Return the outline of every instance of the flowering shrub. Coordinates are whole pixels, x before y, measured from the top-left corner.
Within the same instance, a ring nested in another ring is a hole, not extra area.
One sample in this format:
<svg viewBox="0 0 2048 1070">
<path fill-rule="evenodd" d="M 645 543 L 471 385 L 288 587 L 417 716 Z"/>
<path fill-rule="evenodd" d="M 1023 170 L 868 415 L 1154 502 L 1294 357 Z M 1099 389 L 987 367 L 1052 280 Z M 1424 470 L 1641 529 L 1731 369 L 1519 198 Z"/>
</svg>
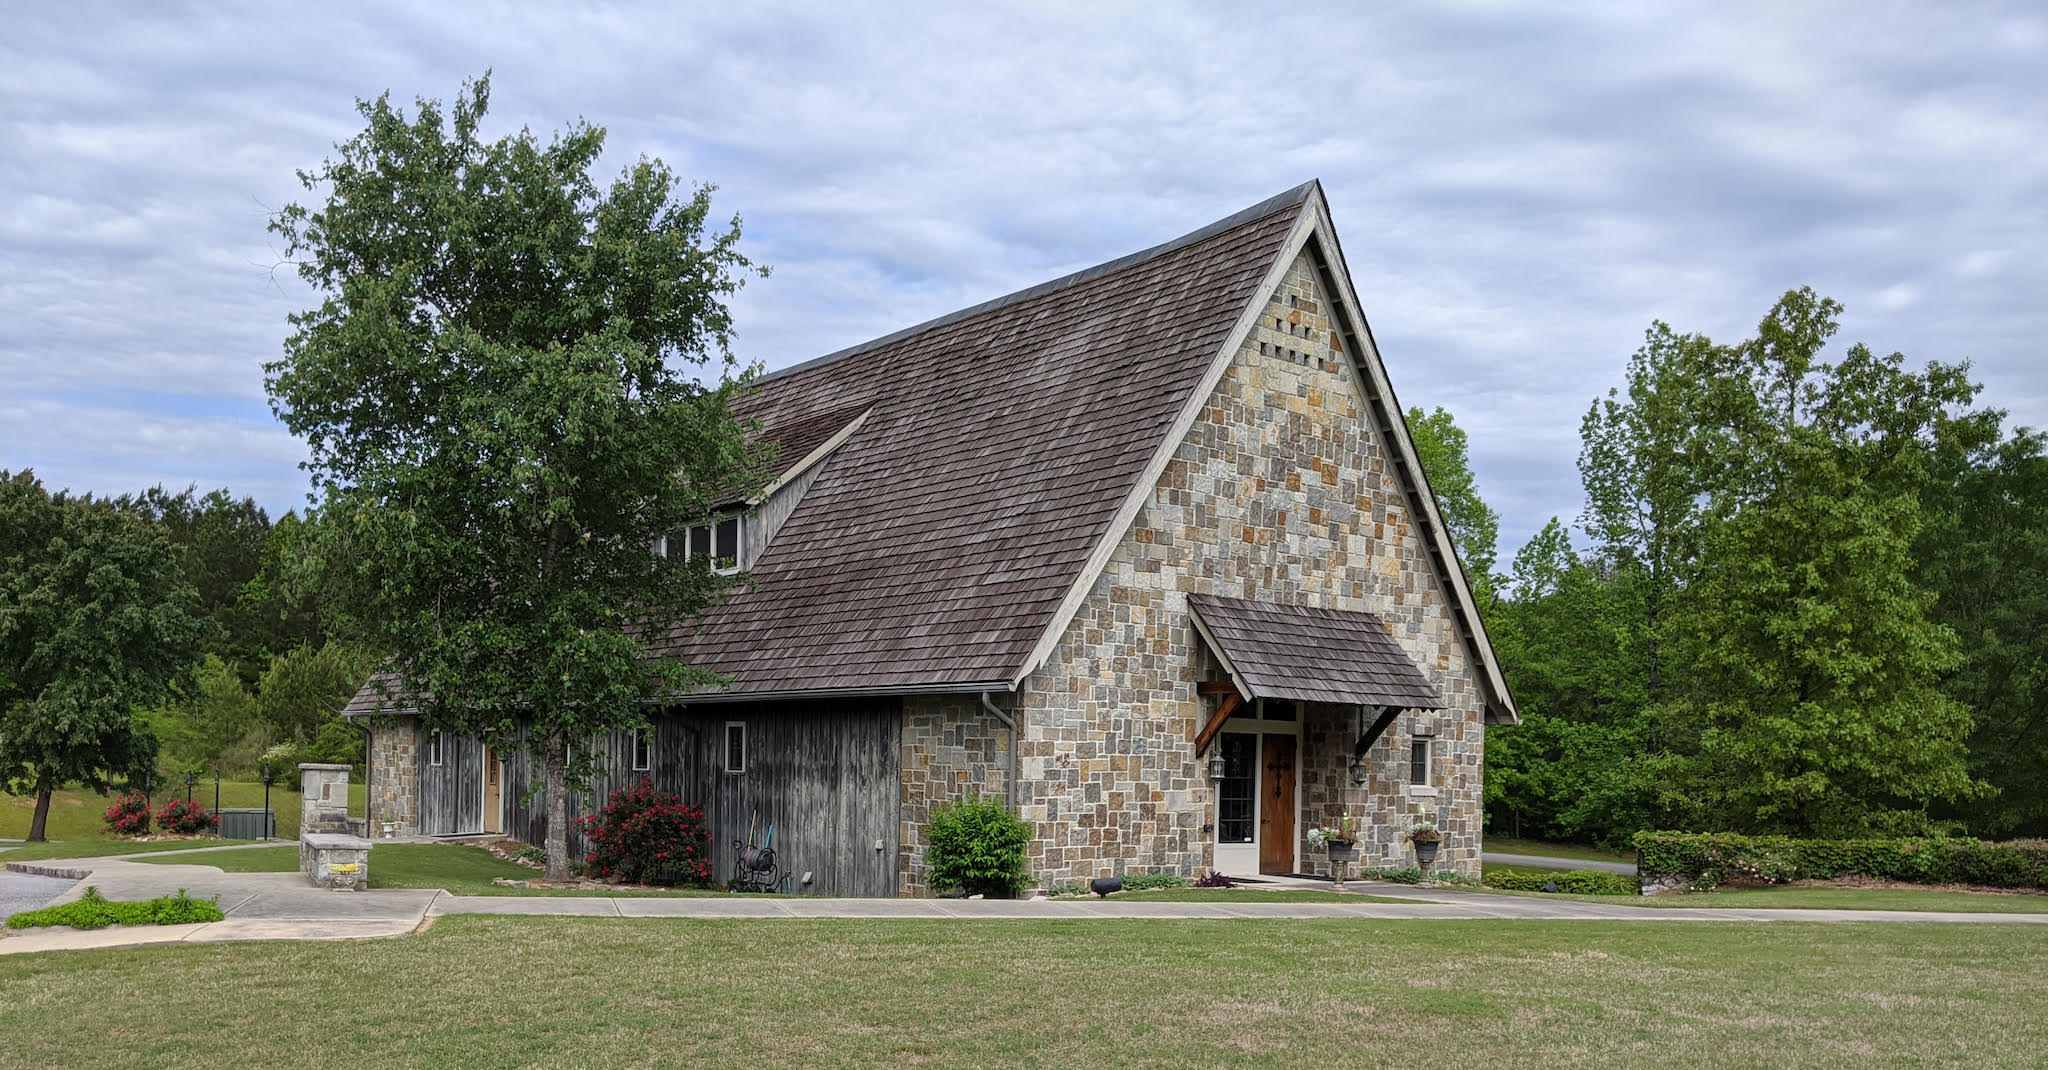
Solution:
<svg viewBox="0 0 2048 1070">
<path fill-rule="evenodd" d="M 139 791 L 131 791 L 118 798 L 105 812 L 105 831 L 116 835 L 138 836 L 146 834 L 151 828 L 151 814 L 147 796 Z"/>
<path fill-rule="evenodd" d="M 712 867 L 708 852 L 710 834 L 701 808 L 685 804 L 674 794 L 657 790 L 646 777 L 633 787 L 614 792 L 599 813 L 579 819 L 578 826 L 592 847 L 585 861 L 586 872 L 597 877 L 648 884 L 711 887 Z"/>
<path fill-rule="evenodd" d="M 182 799 L 169 800 L 156 812 L 155 819 L 158 827 L 167 832 L 179 834 L 194 835 L 212 832 L 219 826 L 218 817 L 211 811 Z"/>
</svg>

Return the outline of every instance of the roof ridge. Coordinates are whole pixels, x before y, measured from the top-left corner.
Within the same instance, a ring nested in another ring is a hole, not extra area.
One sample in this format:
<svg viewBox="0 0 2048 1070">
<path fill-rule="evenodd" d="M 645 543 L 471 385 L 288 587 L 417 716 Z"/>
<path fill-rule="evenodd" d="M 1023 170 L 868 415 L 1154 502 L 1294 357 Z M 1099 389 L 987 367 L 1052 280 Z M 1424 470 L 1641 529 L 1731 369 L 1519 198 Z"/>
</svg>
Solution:
<svg viewBox="0 0 2048 1070">
<path fill-rule="evenodd" d="M 1166 242 L 889 333 L 764 375 L 752 381 L 757 386 L 808 371 L 975 315 L 1075 286 L 1186 248 L 1231 229 L 1306 202 L 1318 184 L 1316 178 Z"/>
</svg>

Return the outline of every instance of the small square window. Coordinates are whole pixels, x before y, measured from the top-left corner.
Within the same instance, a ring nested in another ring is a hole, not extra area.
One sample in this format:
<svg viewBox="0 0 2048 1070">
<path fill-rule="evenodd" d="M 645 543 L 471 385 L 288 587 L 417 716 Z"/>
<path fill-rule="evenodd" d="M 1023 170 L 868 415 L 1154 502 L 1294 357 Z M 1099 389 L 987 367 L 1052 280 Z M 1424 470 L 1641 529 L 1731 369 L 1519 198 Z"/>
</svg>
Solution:
<svg viewBox="0 0 2048 1070">
<path fill-rule="evenodd" d="M 725 736 L 724 771 L 728 773 L 740 773 L 746 770 L 746 726 L 744 722 L 727 722 Z"/>
<path fill-rule="evenodd" d="M 712 527 L 708 524 L 699 524 L 690 526 L 688 531 L 689 545 L 689 556 L 693 557 L 711 554 L 712 546 Z"/>
<path fill-rule="evenodd" d="M 1426 739 L 1415 739 L 1411 745 L 1410 770 L 1410 783 L 1414 785 L 1430 785 L 1430 741 Z"/>
<path fill-rule="evenodd" d="M 443 765 L 444 744 L 442 731 L 435 731 L 429 734 L 427 746 L 429 765 L 437 767 Z"/>
<path fill-rule="evenodd" d="M 652 745 L 651 733 L 647 730 L 634 730 L 633 735 L 632 767 L 633 771 L 646 771 L 651 769 Z"/>
</svg>

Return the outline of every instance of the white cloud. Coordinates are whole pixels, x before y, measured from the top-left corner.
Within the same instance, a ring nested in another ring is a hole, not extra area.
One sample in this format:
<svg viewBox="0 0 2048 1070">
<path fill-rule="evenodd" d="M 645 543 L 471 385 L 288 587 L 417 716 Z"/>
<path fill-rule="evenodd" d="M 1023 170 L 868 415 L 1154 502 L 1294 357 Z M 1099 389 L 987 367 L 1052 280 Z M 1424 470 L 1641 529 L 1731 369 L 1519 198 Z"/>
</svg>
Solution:
<svg viewBox="0 0 2048 1070">
<path fill-rule="evenodd" d="M 2048 263 L 2048 84 L 2037 58 L 2045 20 L 2024 3 L 1801 5 L 1299 6 L 1268 12 L 1063 4 L 1022 10 L 818 4 L 779 8 L 441 6 L 45 8 L 11 14 L 0 55 L 0 405 L 4 463 L 65 446 L 15 428 L 11 416 L 43 403 L 127 414 L 92 424 L 101 445 L 60 455 L 84 484 L 115 491 L 172 465 L 293 506 L 302 483 L 261 417 L 261 364 L 278 353 L 288 313 L 309 301 L 262 228 L 269 211 L 302 194 L 292 176 L 356 129 L 353 96 L 452 97 L 464 77 L 494 69 L 493 131 L 554 129 L 581 115 L 611 129 L 609 170 L 644 153 L 720 186 L 718 210 L 744 214 L 749 252 L 776 269 L 735 301 L 743 356 L 781 366 L 1172 237 L 1314 176 L 1324 180 L 1358 285 L 1404 403 L 1449 406 L 1470 430 L 1482 488 L 1504 513 L 1504 557 L 1551 514 L 1576 514 L 1576 427 L 1587 402 L 1613 381 L 1652 317 L 1723 337 L 1745 334 L 1782 290 L 1807 283 L 1851 303 L 1843 335 L 1920 360 L 1971 357 L 1991 392 L 2021 422 L 2048 423 L 2037 339 L 2048 333 L 2042 264 Z M 198 443 L 203 426 L 227 427 L 200 452 L 161 447 L 152 420 Z"/>
</svg>

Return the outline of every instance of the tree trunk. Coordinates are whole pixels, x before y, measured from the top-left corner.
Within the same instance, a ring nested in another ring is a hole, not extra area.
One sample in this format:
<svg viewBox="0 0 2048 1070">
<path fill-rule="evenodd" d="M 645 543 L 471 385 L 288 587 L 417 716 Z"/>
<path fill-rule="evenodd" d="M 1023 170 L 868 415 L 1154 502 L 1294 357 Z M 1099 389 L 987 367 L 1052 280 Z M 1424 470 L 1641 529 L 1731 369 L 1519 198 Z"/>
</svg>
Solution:
<svg viewBox="0 0 2048 1070">
<path fill-rule="evenodd" d="M 545 848 L 546 856 L 545 878 L 550 881 L 565 881 L 569 879 L 567 846 L 567 808 L 566 803 L 567 739 L 559 732 L 549 736 L 543 761 L 544 771 L 544 787 L 548 800 L 548 816 Z"/>
<path fill-rule="evenodd" d="M 47 819 L 52 800 L 54 787 L 51 781 L 45 778 L 38 784 L 36 802 L 27 837 L 27 842 L 46 842 L 46 831 Z"/>
</svg>

